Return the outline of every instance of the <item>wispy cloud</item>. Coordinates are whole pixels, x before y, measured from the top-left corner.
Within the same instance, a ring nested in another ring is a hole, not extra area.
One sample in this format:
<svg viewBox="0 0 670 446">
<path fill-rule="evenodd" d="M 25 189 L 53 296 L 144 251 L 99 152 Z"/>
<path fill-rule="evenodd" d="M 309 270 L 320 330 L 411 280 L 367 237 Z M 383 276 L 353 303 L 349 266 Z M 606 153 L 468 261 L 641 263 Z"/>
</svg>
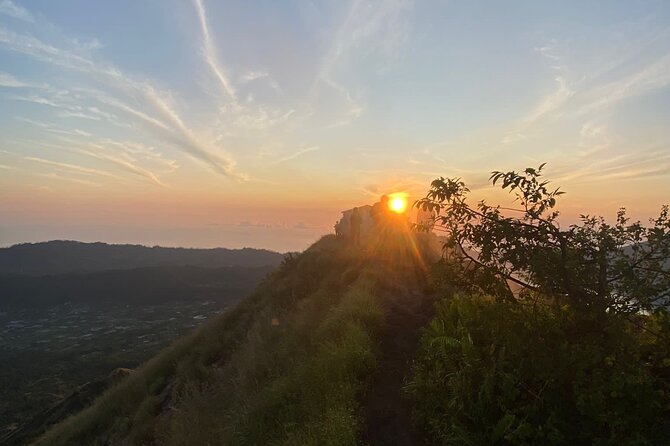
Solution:
<svg viewBox="0 0 670 446">
<path fill-rule="evenodd" d="M 120 179 L 122 178 L 110 172 L 69 163 L 65 163 L 46 159 L 38 157 L 15 155 L 24 160 L 42 164 L 77 173 L 87 175 L 99 176 L 116 179 Z"/>
<path fill-rule="evenodd" d="M 16 78 L 10 74 L 4 72 L 0 72 L 0 87 L 13 88 L 17 88 L 28 87 L 31 85 L 21 81 Z"/>
<path fill-rule="evenodd" d="M 193 0 L 198 17 L 201 42 L 201 53 L 205 64 L 210 70 L 217 83 L 217 89 L 222 92 L 214 98 L 218 103 L 220 118 L 216 126 L 220 134 L 229 137 L 244 135 L 248 136 L 250 131 L 265 132 L 287 124 L 291 120 L 296 119 L 296 109 L 289 104 L 281 106 L 257 100 L 252 90 L 247 92 L 245 100 L 241 100 L 238 96 L 238 89 L 231 79 L 230 70 L 221 62 L 219 54 L 211 34 L 206 8 L 202 0 Z M 247 71 L 237 78 L 241 88 L 250 89 L 254 81 L 263 80 L 264 84 L 269 86 L 275 94 L 283 96 L 282 90 L 279 85 L 266 70 Z"/>
<path fill-rule="evenodd" d="M 580 183 L 589 183 L 616 180 L 629 180 L 670 174 L 670 153 L 667 146 L 650 148 L 633 153 L 626 153 L 604 157 L 601 153 L 593 152 L 579 156 L 574 163 L 565 164 L 551 170 L 555 183 L 562 183 L 569 182 L 573 184 Z"/>
<path fill-rule="evenodd" d="M 595 112 L 604 108 L 609 107 L 629 98 L 636 97 L 670 86 L 670 53 L 662 56 L 638 71 L 627 75 L 603 85 L 596 86 L 586 91 L 581 94 L 581 105 L 576 111 L 577 114 L 581 114 Z"/>
<path fill-rule="evenodd" d="M 434 177 L 429 179 L 422 175 L 408 175 L 405 173 L 399 173 L 379 172 L 375 174 L 374 172 L 369 172 L 368 175 L 378 176 L 375 180 L 366 183 L 359 186 L 358 190 L 370 197 L 377 199 L 381 196 L 386 194 L 403 192 L 408 194 L 413 197 L 417 197 L 423 194 L 426 188 Z"/>
<path fill-rule="evenodd" d="M 111 146 L 119 149 L 126 156 L 128 160 L 135 162 L 139 162 L 139 160 L 145 160 L 157 166 L 160 170 L 162 174 L 168 174 L 173 172 L 178 169 L 179 165 L 176 160 L 167 158 L 154 147 L 131 141 L 117 141 L 109 139 L 99 141 L 99 145 L 105 147 Z"/>
<path fill-rule="evenodd" d="M 102 184 L 91 181 L 83 179 L 66 176 L 61 175 L 53 172 L 45 173 L 34 172 L 33 175 L 51 179 L 55 179 L 63 181 L 73 182 L 84 185 L 89 186 L 100 187 Z"/>
<path fill-rule="evenodd" d="M 108 153 L 103 146 L 95 144 L 90 144 L 88 148 L 80 148 L 72 149 L 75 151 L 103 161 L 106 161 L 114 164 L 134 174 L 147 179 L 162 187 L 166 187 L 166 184 L 159 179 L 153 172 L 141 167 L 127 159 Z"/>
<path fill-rule="evenodd" d="M 364 1 L 354 0 L 350 4 L 347 14 L 334 34 L 329 48 L 322 60 L 311 89 L 311 102 L 315 103 L 321 94 L 321 89 L 325 87 L 337 92 L 344 103 L 342 111 L 344 115 L 326 128 L 338 127 L 349 124 L 359 118 L 365 108 L 360 98 L 356 98 L 350 89 L 338 78 L 336 72 L 344 66 L 350 66 L 371 55 L 378 54 L 388 58 L 394 56 L 407 39 L 409 25 L 406 19 L 406 12 L 412 5 L 412 1 L 400 0 L 387 0 L 378 2 L 373 5 Z"/>
<path fill-rule="evenodd" d="M 47 146 L 60 150 L 83 155 L 114 165 L 124 171 L 148 180 L 163 187 L 167 186 L 159 177 L 158 173 L 145 166 L 147 162 L 157 167 L 161 174 L 169 174 L 178 168 L 176 161 L 167 159 L 152 147 L 148 147 L 138 143 L 105 139 L 96 142 L 91 140 L 91 134 L 75 129 L 63 129 L 51 124 L 23 118 L 19 119 L 44 129 L 49 132 L 66 136 L 58 138 L 62 141 L 62 145 L 38 142 L 29 142 L 29 145 L 34 147 Z M 36 157 L 21 157 L 26 160 L 44 163 L 63 168 L 75 169 L 76 165 L 60 163 Z M 78 173 L 97 173 L 121 181 L 122 177 L 110 173 L 106 175 L 100 170 L 80 166 Z M 71 136 L 82 137 L 82 139 L 72 139 Z"/>
<path fill-rule="evenodd" d="M 525 126 L 530 126 L 540 119 L 561 108 L 576 92 L 571 88 L 563 77 L 558 76 L 554 79 L 557 85 L 556 90 L 544 98 L 532 112 L 523 118 L 521 122 Z"/>
<path fill-rule="evenodd" d="M 241 76 L 240 80 L 243 82 L 250 82 L 255 80 L 269 77 L 269 73 L 265 71 L 250 71 Z"/>
<path fill-rule="evenodd" d="M 70 90 L 53 88 L 48 85 L 38 85 L 30 84 L 14 78 L 6 78 L 8 84 L 14 86 L 27 87 L 33 90 L 23 95 L 18 95 L 10 96 L 11 99 L 24 102 L 47 106 L 58 110 L 55 115 L 62 118 L 74 118 L 98 121 L 102 120 L 119 127 L 128 128 L 132 128 L 131 124 L 122 121 L 116 114 L 106 111 L 94 106 L 81 105 L 81 103 L 87 100 L 92 100 L 103 103 L 105 105 L 113 106 L 111 102 L 104 103 L 97 97 L 88 95 L 89 90 L 77 88 Z M 135 111 L 134 115 L 141 114 Z"/>
<path fill-rule="evenodd" d="M 10 0 L 0 0 L 0 14 L 4 14 L 27 22 L 34 22 L 35 20 L 32 14 L 24 8 L 15 4 Z"/>
<path fill-rule="evenodd" d="M 142 119 L 157 136 L 170 143 L 194 157 L 208 164 L 217 172 L 234 179 L 244 179 L 245 176 L 235 172 L 235 163 L 231 156 L 218 149 L 210 148 L 186 125 L 165 94 L 146 82 L 134 80 L 115 67 L 99 63 L 71 51 L 47 44 L 31 36 L 17 34 L 0 27 L 0 44 L 8 49 L 29 55 L 41 61 L 84 73 L 97 81 L 110 86 L 155 113 L 156 118 L 129 105 L 122 100 L 108 96 L 97 98 L 119 109 Z"/>
<path fill-rule="evenodd" d="M 526 133 L 534 126 L 544 119 L 558 112 L 575 95 L 575 91 L 570 87 L 565 79 L 561 76 L 556 76 L 554 79 L 557 85 L 555 90 L 540 100 L 540 101 L 529 113 L 524 116 L 516 123 L 512 125 L 513 129 L 509 131 L 501 138 L 500 143 L 503 145 L 510 145 L 525 140 L 527 137 Z"/>
<path fill-rule="evenodd" d="M 80 129 L 67 129 L 61 128 L 52 123 L 48 123 L 32 120 L 27 118 L 17 117 L 16 119 L 30 124 L 41 128 L 48 132 L 53 133 L 64 135 L 83 137 L 89 137 L 93 134 Z"/>
<path fill-rule="evenodd" d="M 229 79 L 225 69 L 219 62 L 217 52 L 209 30 L 208 22 L 205 9 L 202 0 L 194 0 L 195 5 L 200 25 L 202 37 L 202 52 L 205 60 L 223 89 L 228 96 L 234 101 L 236 101 L 236 91 Z"/>
<path fill-rule="evenodd" d="M 301 149 L 293 153 L 281 158 L 276 161 L 275 160 L 275 164 L 283 163 L 294 159 L 302 155 L 319 150 L 319 146 L 312 146 L 314 147 L 310 147 L 302 149 Z"/>
</svg>

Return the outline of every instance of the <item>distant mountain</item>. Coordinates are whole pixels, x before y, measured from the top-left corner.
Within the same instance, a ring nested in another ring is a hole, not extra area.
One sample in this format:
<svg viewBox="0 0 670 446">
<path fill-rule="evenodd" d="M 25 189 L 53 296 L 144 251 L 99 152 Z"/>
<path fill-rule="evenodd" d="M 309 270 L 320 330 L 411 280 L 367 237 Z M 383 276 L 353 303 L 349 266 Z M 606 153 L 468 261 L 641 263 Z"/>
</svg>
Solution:
<svg viewBox="0 0 670 446">
<path fill-rule="evenodd" d="M 252 292 L 258 284 L 275 267 L 271 266 L 248 267 L 234 266 L 214 268 L 205 267 L 188 266 L 166 266 L 78 273 L 38 276 L 19 274 L 0 273 L 0 309 L 58 304 L 67 302 L 74 303 L 97 304 L 111 303 L 118 304 L 147 305 L 178 301 L 206 300 L 236 302 Z"/>
<path fill-rule="evenodd" d="M 209 249 L 150 247 L 138 245 L 114 245 L 103 243 L 85 243 L 73 241 L 49 241 L 51 242 L 21 244 L 6 248 L 0 248 L 0 273 L 15 273 L 37 275 L 101 271 L 163 266 L 175 266 L 222 267 L 235 266 L 254 267 L 279 265 L 283 258 L 283 254 L 267 250 L 250 248 L 236 249 L 217 248 Z"/>
</svg>

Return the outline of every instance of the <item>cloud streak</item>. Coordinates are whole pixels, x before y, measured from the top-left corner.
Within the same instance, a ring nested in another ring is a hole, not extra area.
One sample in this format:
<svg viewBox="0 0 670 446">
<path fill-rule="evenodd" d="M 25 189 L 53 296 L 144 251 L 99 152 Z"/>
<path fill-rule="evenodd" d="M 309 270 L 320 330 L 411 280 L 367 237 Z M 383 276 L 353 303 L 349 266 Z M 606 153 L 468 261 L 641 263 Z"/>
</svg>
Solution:
<svg viewBox="0 0 670 446">
<path fill-rule="evenodd" d="M 31 85 L 26 83 L 19 80 L 10 74 L 4 72 L 0 72 L 0 87 L 11 88 L 19 88 L 28 87 Z"/>
<path fill-rule="evenodd" d="M 31 36 L 17 34 L 0 27 L 0 45 L 8 49 L 28 55 L 40 61 L 84 73 L 97 81 L 121 92 L 128 98 L 145 106 L 155 113 L 156 117 L 128 105 L 125 101 L 105 95 L 98 97 L 100 101 L 141 119 L 155 135 L 212 167 L 216 172 L 233 179 L 244 179 L 245 175 L 235 172 L 235 163 L 230 155 L 209 147 L 199 139 L 184 122 L 164 94 L 146 82 L 137 81 L 127 76 L 115 67 L 97 63 L 88 58 L 64 49 L 49 45 Z M 41 101 L 46 105 L 52 105 L 46 101 Z"/>
<path fill-rule="evenodd" d="M 225 69 L 219 64 L 216 48 L 211 37 L 205 10 L 202 0 L 194 0 L 194 4 L 198 15 L 202 37 L 202 52 L 206 62 L 219 82 L 223 90 L 234 102 L 237 100 L 235 89 L 229 79 Z"/>
<path fill-rule="evenodd" d="M 279 159 L 273 164 L 278 164 L 286 162 L 294 159 L 307 153 L 314 152 L 319 150 L 319 146 L 312 146 L 314 147 L 310 147 L 299 150 L 289 155 Z"/>
<path fill-rule="evenodd" d="M 85 175 L 107 177 L 105 178 L 122 179 L 119 177 L 110 172 L 78 165 L 50 160 L 38 157 L 26 156 L 22 156 L 14 154 L 24 160 L 62 169 L 72 172 Z"/>
<path fill-rule="evenodd" d="M 10 0 L 0 0 L 0 14 L 2 14 L 31 23 L 35 22 L 33 15 L 23 7 L 17 5 Z"/>
</svg>

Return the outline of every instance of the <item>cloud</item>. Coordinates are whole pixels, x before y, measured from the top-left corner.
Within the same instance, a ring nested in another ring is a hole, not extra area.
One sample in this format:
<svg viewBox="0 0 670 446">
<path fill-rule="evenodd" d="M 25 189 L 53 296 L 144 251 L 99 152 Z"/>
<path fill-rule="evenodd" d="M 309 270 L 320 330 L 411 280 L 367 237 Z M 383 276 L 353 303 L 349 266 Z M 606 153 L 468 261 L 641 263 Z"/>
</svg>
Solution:
<svg viewBox="0 0 670 446">
<path fill-rule="evenodd" d="M 57 116 L 61 118 L 75 118 L 91 120 L 98 121 L 101 119 L 99 116 L 90 115 L 79 111 L 71 111 L 65 110 L 57 113 Z"/>
<path fill-rule="evenodd" d="M 245 83 L 254 81 L 255 80 L 269 77 L 269 73 L 265 71 L 250 71 L 241 76 L 240 80 Z"/>
<path fill-rule="evenodd" d="M 86 175 L 101 176 L 109 178 L 120 179 L 122 178 L 118 176 L 106 171 L 73 164 L 54 161 L 38 157 L 25 156 L 15 155 L 24 160 L 42 164 L 77 173 Z"/>
<path fill-rule="evenodd" d="M 522 119 L 522 124 L 525 126 L 530 126 L 540 119 L 562 107 L 576 92 L 571 88 L 563 77 L 557 76 L 554 80 L 558 85 L 555 91 L 544 98 L 532 112 Z"/>
<path fill-rule="evenodd" d="M 40 105 L 46 105 L 51 107 L 58 108 L 62 106 L 49 99 L 36 95 L 30 95 L 28 96 L 13 96 L 12 99 L 19 101 L 32 103 Z"/>
<path fill-rule="evenodd" d="M 359 118 L 365 108 L 360 98 L 355 97 L 345 83 L 339 79 L 338 73 L 352 67 L 361 60 L 377 54 L 387 59 L 394 57 L 407 40 L 409 27 L 406 13 L 413 3 L 405 0 L 384 0 L 373 4 L 363 1 L 355 0 L 351 2 L 346 16 L 334 34 L 331 43 L 322 60 L 311 89 L 311 103 L 315 103 L 322 94 L 322 89 L 326 87 L 336 92 L 344 102 L 342 108 L 343 118 L 338 118 L 326 128 L 342 127 L 349 124 Z"/>
<path fill-rule="evenodd" d="M 112 146 L 119 149 L 132 161 L 138 161 L 142 159 L 160 167 L 163 174 L 169 174 L 180 168 L 176 160 L 168 159 L 161 153 L 153 147 L 139 143 L 130 141 L 117 141 L 109 139 L 103 139 L 99 144 L 103 146 Z"/>
<path fill-rule="evenodd" d="M 605 127 L 590 122 L 582 126 L 580 146 L 583 149 L 567 161 L 562 157 L 549 163 L 550 173 L 554 182 L 567 183 L 588 183 L 610 181 L 627 180 L 657 176 L 666 176 L 670 174 L 670 153 L 667 142 L 651 145 L 644 147 L 636 146 L 634 150 L 623 152 L 623 148 L 614 144 Z M 605 151 L 608 156 L 602 156 Z M 619 149 L 619 154 L 614 150 Z"/>
<path fill-rule="evenodd" d="M 217 95 L 213 98 L 221 103 L 218 107 L 220 118 L 217 124 L 219 134 L 227 137 L 246 136 L 249 131 L 254 131 L 256 136 L 260 133 L 286 124 L 291 120 L 297 119 L 295 108 L 289 104 L 282 106 L 270 105 L 269 101 L 258 101 L 254 91 L 246 91 L 246 100 L 239 100 L 238 91 L 231 78 L 228 70 L 221 62 L 209 28 L 207 13 L 202 0 L 193 0 L 194 5 L 198 16 L 202 47 L 201 52 L 205 65 L 209 68 L 217 82 L 218 89 L 222 94 Z M 263 79 L 265 84 L 269 85 L 274 93 L 280 95 L 286 100 L 280 86 L 271 76 L 269 72 L 263 70 L 249 71 L 237 78 L 247 90 L 259 87 L 250 85 L 256 80 Z M 271 93 L 264 91 L 265 96 Z"/>
<path fill-rule="evenodd" d="M 553 130 L 545 118 L 559 118 L 564 117 L 577 121 L 582 120 L 578 146 L 581 151 L 602 151 L 611 147 L 611 141 L 607 140 L 602 133 L 598 135 L 594 134 L 593 119 L 599 119 L 605 110 L 614 110 L 621 102 L 670 87 L 670 54 L 661 54 L 640 68 L 640 63 L 635 60 L 628 60 L 634 57 L 629 54 L 625 58 L 617 54 L 613 60 L 605 60 L 600 62 L 595 73 L 583 73 L 574 82 L 567 79 L 568 73 L 575 72 L 560 64 L 557 68 L 562 72 L 554 78 L 558 87 L 516 123 L 509 126 L 513 129 L 507 131 L 500 141 L 502 145 L 513 144 L 527 138 L 532 127 L 536 137 L 544 132 Z M 560 62 L 561 58 L 557 55 L 556 40 L 552 44 L 536 49 L 545 57 L 555 62 Z M 602 81 L 604 73 L 609 74 L 606 82 Z M 568 121 L 563 119 L 559 125 L 565 125 Z M 650 43 L 645 40 L 642 49 Z M 610 67 L 603 71 L 602 66 Z M 614 72 L 611 67 L 616 67 Z"/>
<path fill-rule="evenodd" d="M 433 179 L 437 176 L 421 174 L 417 175 L 409 175 L 405 172 L 392 173 L 388 171 L 381 171 L 377 172 L 370 172 L 364 177 L 378 177 L 358 188 L 368 196 L 378 199 L 382 195 L 401 192 L 409 194 L 410 196 L 417 197 L 424 194 Z"/>
<path fill-rule="evenodd" d="M 0 0 L 0 14 L 4 14 L 24 21 L 33 23 L 35 20 L 32 14 L 24 8 L 15 4 L 10 0 Z"/>
<path fill-rule="evenodd" d="M 286 162 L 294 159 L 304 154 L 312 152 L 319 150 L 319 146 L 312 146 L 314 147 L 310 147 L 299 150 L 276 161 L 275 162 L 274 164 L 278 164 Z"/>
<path fill-rule="evenodd" d="M 525 134 L 518 132 L 514 132 L 516 133 L 511 133 L 503 137 L 502 141 L 500 142 L 504 145 L 512 144 L 523 140 L 527 138 Z"/>
<path fill-rule="evenodd" d="M 19 88 L 32 86 L 30 84 L 20 81 L 10 74 L 2 72 L 0 72 L 0 87 L 13 88 Z"/>
<path fill-rule="evenodd" d="M 551 39 L 548 43 L 540 47 L 536 47 L 535 50 L 543 56 L 548 59 L 554 63 L 557 63 L 561 61 L 561 57 L 559 56 L 557 47 L 557 43 L 556 39 Z"/>
<path fill-rule="evenodd" d="M 243 179 L 247 177 L 234 171 L 235 162 L 228 154 L 210 147 L 199 139 L 184 122 L 171 104 L 167 94 L 161 92 L 148 83 L 130 78 L 115 67 L 99 63 L 73 52 L 47 44 L 31 36 L 17 34 L 0 27 L 0 44 L 11 50 L 31 56 L 40 61 L 88 74 L 93 79 L 119 91 L 130 100 L 150 110 L 156 117 L 130 106 L 124 101 L 103 93 L 95 99 L 140 118 L 154 134 L 194 157 L 206 163 L 218 173 L 233 179 Z M 29 98 L 50 105 L 48 101 L 38 97 Z"/>
<path fill-rule="evenodd" d="M 63 145 L 48 144 L 40 142 L 28 142 L 33 146 L 45 145 L 56 149 L 63 150 L 80 154 L 113 164 L 128 172 L 146 179 L 161 186 L 166 187 L 165 183 L 159 178 L 157 173 L 141 164 L 151 164 L 159 167 L 162 174 L 168 174 L 179 168 L 176 161 L 167 159 L 153 148 L 139 143 L 112 140 L 108 138 L 97 142 L 75 140 L 65 137 L 59 137 Z M 21 118 L 17 118 L 44 129 L 49 132 L 69 136 L 85 137 L 87 141 L 94 135 L 76 129 L 61 129 L 52 124 Z M 35 157 L 21 157 L 24 159 L 63 168 L 75 169 L 76 165 L 55 162 Z M 96 173 L 117 179 L 124 179 L 114 174 L 105 174 L 101 171 L 83 167 L 79 167 L 78 172 L 83 173 Z"/>
<path fill-rule="evenodd" d="M 12 96 L 11 99 L 51 107 L 59 110 L 56 115 L 62 118 L 75 118 L 98 121 L 103 120 L 114 125 L 125 128 L 132 128 L 132 125 L 121 121 L 118 116 L 112 113 L 101 110 L 97 107 L 79 105 L 79 101 L 96 98 L 87 98 L 81 93 L 87 90 L 77 88 L 70 90 L 55 89 L 46 85 L 39 86 L 28 84 L 18 81 L 24 86 L 37 89 L 40 93 L 33 93 L 21 96 Z M 135 111 L 135 115 L 142 114 Z M 107 105 L 112 106 L 110 101 Z M 145 114 L 144 118 L 149 118 Z"/>
<path fill-rule="evenodd" d="M 666 88 L 670 85 L 670 54 L 665 54 L 648 65 L 641 70 L 600 86 L 596 86 L 580 95 L 582 98 L 581 105 L 576 111 L 577 114 L 581 114 L 595 112 L 606 107 L 610 107 L 621 101 L 631 98 L 647 94 L 655 90 Z"/>
<path fill-rule="evenodd" d="M 107 161 L 119 166 L 128 171 L 141 177 L 148 179 L 158 185 L 166 188 L 166 184 L 161 181 L 153 172 L 141 167 L 126 159 L 105 152 L 104 147 L 95 144 L 91 144 L 91 149 L 78 148 L 72 150 L 101 160 Z"/>
<path fill-rule="evenodd" d="M 47 178 L 73 182 L 89 186 L 100 187 L 101 184 L 87 180 L 60 175 L 56 173 L 51 172 L 49 173 L 32 173 L 34 175 Z"/>
<path fill-rule="evenodd" d="M 219 82 L 224 92 L 234 101 L 236 101 L 236 91 L 232 84 L 228 78 L 226 71 L 219 63 L 216 49 L 211 37 L 205 10 L 202 0 L 194 0 L 194 4 L 197 12 L 201 30 L 202 38 L 202 52 L 206 62 Z"/>
<path fill-rule="evenodd" d="M 16 119 L 33 125 L 42 128 L 46 131 L 52 133 L 81 137 L 89 137 L 93 134 L 80 129 L 64 129 L 59 127 L 54 124 L 50 123 L 46 123 L 25 118 L 18 117 Z"/>
</svg>

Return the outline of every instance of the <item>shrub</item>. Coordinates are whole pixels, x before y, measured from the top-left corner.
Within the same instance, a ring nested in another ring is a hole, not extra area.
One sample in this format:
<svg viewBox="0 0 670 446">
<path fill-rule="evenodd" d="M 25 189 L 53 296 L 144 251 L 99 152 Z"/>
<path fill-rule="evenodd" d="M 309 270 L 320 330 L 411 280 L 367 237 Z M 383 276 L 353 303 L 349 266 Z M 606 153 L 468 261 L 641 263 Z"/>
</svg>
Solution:
<svg viewBox="0 0 670 446">
<path fill-rule="evenodd" d="M 533 308 L 482 298 L 459 298 L 443 301 L 438 305 L 436 317 L 425 330 L 420 349 L 407 389 L 416 400 L 416 418 L 436 444 L 451 445 L 653 445 L 670 444 L 668 377 L 659 373 L 659 367 L 667 373 L 670 362 L 667 345 L 659 345 L 659 336 L 649 336 L 619 316 L 611 315 L 605 329 L 585 330 L 585 326 L 567 306 L 559 309 L 540 306 Z M 656 330 L 668 330 L 667 313 L 664 320 L 650 320 Z"/>
</svg>

